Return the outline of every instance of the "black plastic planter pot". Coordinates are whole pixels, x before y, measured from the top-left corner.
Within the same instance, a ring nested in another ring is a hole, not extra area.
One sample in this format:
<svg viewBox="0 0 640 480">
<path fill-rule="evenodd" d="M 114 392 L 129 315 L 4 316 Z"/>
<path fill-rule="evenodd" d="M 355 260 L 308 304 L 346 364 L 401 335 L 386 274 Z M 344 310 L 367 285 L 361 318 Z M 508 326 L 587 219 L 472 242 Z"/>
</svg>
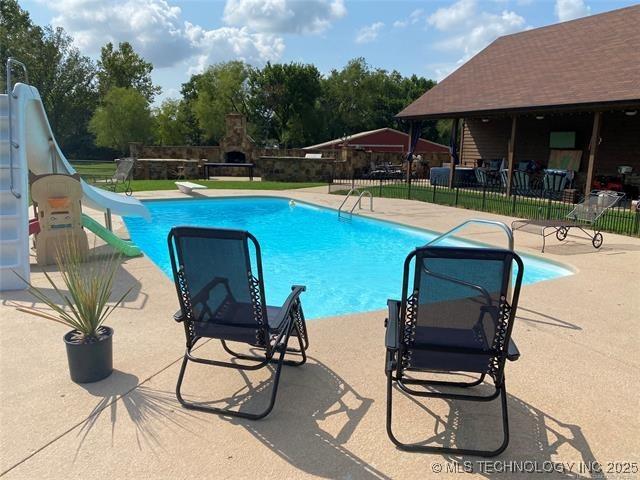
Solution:
<svg viewBox="0 0 640 480">
<path fill-rule="evenodd" d="M 104 326 L 100 328 L 100 336 L 99 340 L 91 343 L 80 343 L 73 339 L 77 331 L 70 331 L 63 337 L 66 347 L 71 380 L 77 383 L 87 383 L 99 381 L 109 376 L 113 372 L 112 353 L 112 343 L 113 329 Z"/>
</svg>

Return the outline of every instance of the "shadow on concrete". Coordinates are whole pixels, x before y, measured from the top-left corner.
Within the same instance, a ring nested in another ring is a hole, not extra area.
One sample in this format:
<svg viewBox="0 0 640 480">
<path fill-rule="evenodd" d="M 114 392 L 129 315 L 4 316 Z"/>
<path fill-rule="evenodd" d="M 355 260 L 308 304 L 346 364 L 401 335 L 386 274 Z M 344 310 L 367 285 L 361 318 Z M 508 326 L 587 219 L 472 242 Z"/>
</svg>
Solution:
<svg viewBox="0 0 640 480">
<path fill-rule="evenodd" d="M 273 418 L 263 422 L 253 422 L 237 419 L 230 420 L 243 426 L 261 442 L 288 462 L 307 474 L 330 478 L 346 477 L 357 479 L 383 479 L 390 478 L 347 449 L 345 445 L 373 403 L 372 399 L 364 398 L 331 369 L 320 361 L 311 358 L 306 365 L 297 369 L 289 369 L 286 374 L 291 377 L 290 387 L 285 387 L 279 395 L 279 402 L 288 404 L 286 414 L 275 412 Z M 243 407 L 250 408 L 250 402 L 246 402 Z"/>
<path fill-rule="evenodd" d="M 537 311 L 525 308 L 520 305 L 518 307 L 518 313 L 516 317 L 517 321 L 524 321 L 539 324 L 574 330 L 583 330 L 580 326 L 571 323 L 549 315 L 538 312 Z M 521 315 L 520 312 L 526 312 L 538 318 L 533 318 Z"/>
<path fill-rule="evenodd" d="M 346 448 L 346 444 L 373 403 L 372 399 L 364 398 L 332 370 L 321 362 L 310 357 L 308 362 L 300 367 L 284 366 L 275 407 L 269 416 L 259 421 L 252 421 L 229 416 L 223 417 L 234 424 L 242 426 L 264 445 L 292 465 L 306 474 L 328 478 L 385 479 L 390 478 Z M 273 383 L 271 379 L 256 382 L 252 382 L 244 371 L 239 371 L 245 384 L 230 396 L 220 400 L 199 403 L 248 412 L 257 412 L 267 404 Z M 268 367 L 273 373 L 273 367 Z"/>
<path fill-rule="evenodd" d="M 142 310 L 146 306 L 148 299 L 148 295 L 142 291 L 142 283 L 132 275 L 124 266 L 127 258 L 123 258 L 121 265 L 117 270 L 113 285 L 113 292 L 111 298 L 114 301 L 119 298 L 129 287 L 131 290 L 124 302 L 119 308 L 135 310 Z M 36 308 L 41 307 L 45 308 L 44 304 L 31 295 L 28 290 L 20 290 L 18 291 L 6 291 L 0 292 L 0 297 L 2 305 L 12 306 L 10 302 L 15 302 L 27 307 Z M 50 274 L 54 282 L 65 292 L 57 266 L 51 265 L 44 267 L 32 263 L 31 268 L 32 274 L 37 274 L 45 271 Z M 45 295 L 52 299 L 55 299 L 59 305 L 63 305 L 63 302 L 53 288 L 51 287 L 46 279 L 42 278 L 43 279 L 36 284 Z M 92 258 L 98 258 L 112 252 L 101 247 L 92 250 Z"/>
<path fill-rule="evenodd" d="M 199 435 L 186 427 L 184 421 L 194 417 L 191 412 L 180 407 L 176 400 L 174 392 L 158 390 L 139 384 L 138 376 L 115 370 L 110 377 L 98 382 L 79 385 L 99 400 L 79 429 L 77 435 L 80 439 L 75 453 L 74 462 L 77 457 L 85 440 L 101 416 L 109 414 L 111 424 L 111 442 L 113 446 L 116 426 L 119 415 L 127 415 L 135 427 L 136 442 L 139 450 L 143 450 L 146 445 L 151 451 L 165 450 L 160 438 L 159 427 L 167 425 L 189 431 L 195 435 Z"/>
<path fill-rule="evenodd" d="M 495 458 L 485 458 L 444 454 L 442 465 L 448 464 L 450 472 L 479 474 L 487 478 L 524 478 L 530 476 L 562 478 L 605 478 L 601 472 L 595 471 L 599 465 L 580 426 L 561 421 L 513 395 L 507 394 L 510 440 L 507 450 Z M 432 418 L 434 427 L 423 440 L 403 438 L 401 430 L 394 420 L 394 432 L 403 441 L 431 445 L 463 448 L 496 449 L 502 440 L 502 424 L 499 398 L 490 402 L 474 402 L 444 399 L 417 399 L 395 387 L 393 395 L 396 400 L 403 396 L 419 408 L 422 414 Z M 440 415 L 429 408 L 429 402 L 447 402 L 448 415 Z M 494 391 L 492 386 L 484 384 L 474 388 L 474 394 L 486 395 Z M 412 416 L 411 421 L 429 425 L 429 420 Z M 568 460 L 553 458 L 560 453 Z"/>
<path fill-rule="evenodd" d="M 607 240 L 607 234 L 603 232 L 604 242 L 601 248 L 597 249 L 593 247 L 590 239 L 586 238 L 567 239 L 561 243 L 548 242 L 545 248 L 545 253 L 551 253 L 557 255 L 568 256 L 589 254 L 612 255 L 619 255 L 628 252 L 633 252 L 640 251 L 640 245 L 636 245 L 629 243 L 609 243 Z"/>
</svg>

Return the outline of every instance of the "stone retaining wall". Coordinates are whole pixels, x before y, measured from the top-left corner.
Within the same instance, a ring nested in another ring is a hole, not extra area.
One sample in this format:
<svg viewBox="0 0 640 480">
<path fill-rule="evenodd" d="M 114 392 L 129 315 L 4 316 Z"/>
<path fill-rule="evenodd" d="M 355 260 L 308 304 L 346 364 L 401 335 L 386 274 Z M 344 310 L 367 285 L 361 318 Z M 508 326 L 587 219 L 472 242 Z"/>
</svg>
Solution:
<svg viewBox="0 0 640 480">
<path fill-rule="evenodd" d="M 320 159 L 304 159 L 305 154 L 311 152 L 301 149 L 275 149 L 255 148 L 247 153 L 247 162 L 256 164 L 254 175 L 266 179 L 273 180 L 277 178 L 283 181 L 324 181 L 330 178 L 350 178 L 354 175 L 359 176 L 370 171 L 373 165 L 384 163 L 403 164 L 404 154 L 392 152 L 372 152 L 350 149 L 313 151 L 324 156 Z M 190 179 L 202 178 L 203 173 L 202 164 L 206 162 L 224 162 L 224 153 L 219 146 L 151 146 L 134 143 L 130 145 L 130 155 L 138 160 L 134 173 L 134 179 L 173 179 L 178 177 Z M 423 160 L 414 164 L 419 176 L 425 176 L 430 167 L 439 166 L 450 159 L 448 154 L 433 153 L 422 156 Z M 214 173 L 219 176 L 248 176 L 247 170 L 238 168 L 217 168 Z"/>
<path fill-rule="evenodd" d="M 336 162 L 334 158 L 329 158 L 315 159 L 296 157 L 274 156 L 264 156 L 259 158 L 257 162 L 262 180 L 275 181 L 300 182 L 329 182 L 334 176 L 335 165 L 345 163 L 343 162 Z"/>
</svg>

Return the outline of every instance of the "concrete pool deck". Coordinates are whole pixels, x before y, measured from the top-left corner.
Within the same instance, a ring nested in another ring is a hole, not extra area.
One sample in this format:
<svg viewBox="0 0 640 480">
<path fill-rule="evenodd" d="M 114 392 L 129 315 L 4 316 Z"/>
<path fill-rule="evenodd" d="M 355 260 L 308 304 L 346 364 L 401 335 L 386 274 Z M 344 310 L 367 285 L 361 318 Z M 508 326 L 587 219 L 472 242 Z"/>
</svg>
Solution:
<svg viewBox="0 0 640 480">
<path fill-rule="evenodd" d="M 63 342 L 64 327 L 17 311 L 8 302 L 33 304 L 27 292 L 0 292 L 0 472 L 7 478 L 307 478 L 458 478 L 463 468 L 479 477 L 516 477 L 505 468 L 526 468 L 519 478 L 548 478 L 546 473 L 530 474 L 531 469 L 565 468 L 553 476 L 571 478 L 599 476 L 594 462 L 614 469 L 640 462 L 640 375 L 639 295 L 640 239 L 605 233 L 604 246 L 597 252 L 587 240 L 569 237 L 564 243 L 550 238 L 544 255 L 540 254 L 541 238 L 526 232 L 515 232 L 517 250 L 569 265 L 576 274 L 524 287 L 513 335 L 523 356 L 506 367 L 511 442 L 506 452 L 486 463 L 477 458 L 404 453 L 395 448 L 385 433 L 384 310 L 309 321 L 310 361 L 301 368 L 284 368 L 275 409 L 267 419 L 252 422 L 185 410 L 176 402 L 174 390 L 184 343 L 183 327 L 170 319 L 178 304 L 172 282 L 145 257 L 125 260 L 119 273 L 118 288 L 135 287 L 127 302 L 107 323 L 114 328 L 114 375 L 99 383 L 80 386 L 69 381 Z M 394 397 L 395 427 L 404 441 L 453 442 L 462 447 L 493 447 L 499 440 L 500 418 L 499 405 L 432 400 L 418 404 L 398 394 Z M 265 401 L 266 372 L 244 376 L 236 372 L 196 365 L 189 368 L 183 391 L 197 398 L 253 409 Z M 511 218 L 413 201 L 375 198 L 373 217 L 443 232 L 469 218 L 488 218 L 511 222 Z M 202 190 L 196 196 L 274 195 L 337 208 L 343 197 L 324 194 L 321 187 L 299 191 Z M 501 234 L 473 227 L 465 234 L 494 245 L 505 245 Z M 186 198 L 178 192 L 139 192 L 138 198 Z M 32 281 L 41 287 L 46 283 L 40 269 L 34 265 Z M 201 349 L 220 355 L 222 350 L 211 341 Z M 122 222 L 114 217 L 114 229 L 122 228 Z M 94 248 L 107 249 L 97 240 Z"/>
</svg>

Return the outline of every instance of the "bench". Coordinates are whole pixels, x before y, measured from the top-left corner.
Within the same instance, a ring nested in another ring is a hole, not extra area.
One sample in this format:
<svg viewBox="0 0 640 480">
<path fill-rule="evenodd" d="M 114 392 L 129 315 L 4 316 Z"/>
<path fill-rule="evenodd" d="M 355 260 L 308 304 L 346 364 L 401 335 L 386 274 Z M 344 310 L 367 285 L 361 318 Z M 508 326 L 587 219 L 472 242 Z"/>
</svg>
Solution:
<svg viewBox="0 0 640 480">
<path fill-rule="evenodd" d="M 207 189 L 208 187 L 198 184 L 190 182 L 184 182 L 180 181 L 182 182 L 175 182 L 175 184 L 178 188 L 181 193 L 187 194 L 191 194 L 193 190 L 202 189 Z"/>
<path fill-rule="evenodd" d="M 209 170 L 212 168 L 218 168 L 220 167 L 225 168 L 229 167 L 230 168 L 245 168 L 249 169 L 249 177 L 252 182 L 253 180 L 253 173 L 255 164 L 251 163 L 204 163 L 203 166 L 205 179 L 209 179 Z"/>
</svg>

